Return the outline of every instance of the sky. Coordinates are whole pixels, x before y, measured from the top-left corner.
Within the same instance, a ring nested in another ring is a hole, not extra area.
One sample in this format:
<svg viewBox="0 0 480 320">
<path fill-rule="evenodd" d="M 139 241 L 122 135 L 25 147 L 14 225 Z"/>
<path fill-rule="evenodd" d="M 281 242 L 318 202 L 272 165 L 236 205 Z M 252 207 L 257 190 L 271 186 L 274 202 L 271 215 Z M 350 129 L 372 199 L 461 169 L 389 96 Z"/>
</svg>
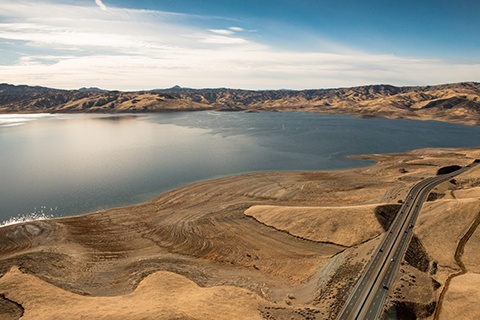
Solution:
<svg viewBox="0 0 480 320">
<path fill-rule="evenodd" d="M 167 88 L 176 85 L 193 88 L 217 88 L 222 87 L 257 90 L 333 88 L 380 84 L 403 86 L 428 85 L 480 80 L 480 0 L 402 0 L 244 0 L 240 1 L 222 0 L 134 0 L 0 0 L 0 83 L 36 85 L 65 89 L 88 87 L 129 91 Z"/>
</svg>

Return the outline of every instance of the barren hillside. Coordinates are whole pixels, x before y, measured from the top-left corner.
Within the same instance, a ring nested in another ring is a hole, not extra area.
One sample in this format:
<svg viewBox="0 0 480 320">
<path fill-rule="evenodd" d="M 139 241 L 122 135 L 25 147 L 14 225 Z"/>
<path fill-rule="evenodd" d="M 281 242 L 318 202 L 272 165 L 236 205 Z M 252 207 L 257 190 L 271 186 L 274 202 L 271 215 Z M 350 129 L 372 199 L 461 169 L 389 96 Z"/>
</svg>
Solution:
<svg viewBox="0 0 480 320">
<path fill-rule="evenodd" d="M 198 110 L 241 111 L 255 112 L 268 111 L 288 111 L 353 114 L 362 117 L 378 117 L 444 121 L 472 125 L 480 125 L 480 83 L 457 83 L 434 86 L 412 87 L 396 87 L 388 85 L 373 85 L 349 88 L 294 91 L 281 90 L 275 91 L 253 91 L 221 88 L 217 89 L 191 89 L 176 87 L 170 89 L 135 92 L 105 91 L 94 88 L 77 90 L 59 90 L 40 87 L 18 86 L 0 84 L 0 113 L 38 113 L 42 112 L 85 113 L 97 112 L 104 113 L 193 111 Z"/>
</svg>

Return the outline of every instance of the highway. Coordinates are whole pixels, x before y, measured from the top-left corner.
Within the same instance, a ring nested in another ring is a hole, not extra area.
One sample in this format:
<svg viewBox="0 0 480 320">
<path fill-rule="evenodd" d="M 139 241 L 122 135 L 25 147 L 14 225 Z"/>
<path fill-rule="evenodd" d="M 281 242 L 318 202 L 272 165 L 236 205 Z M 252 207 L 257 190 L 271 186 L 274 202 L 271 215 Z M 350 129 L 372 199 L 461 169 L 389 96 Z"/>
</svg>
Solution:
<svg viewBox="0 0 480 320">
<path fill-rule="evenodd" d="M 479 163 L 475 162 L 467 166 L 447 174 L 440 175 L 423 180 L 414 186 L 410 191 L 395 218 L 365 269 L 362 275 L 346 301 L 340 312 L 337 316 L 336 320 L 361 320 L 365 319 L 372 320 L 376 320 L 381 316 L 385 302 L 388 296 L 389 290 L 397 274 L 402 260 L 412 236 L 414 226 L 423 203 L 430 192 L 434 187 L 464 172 Z"/>
</svg>

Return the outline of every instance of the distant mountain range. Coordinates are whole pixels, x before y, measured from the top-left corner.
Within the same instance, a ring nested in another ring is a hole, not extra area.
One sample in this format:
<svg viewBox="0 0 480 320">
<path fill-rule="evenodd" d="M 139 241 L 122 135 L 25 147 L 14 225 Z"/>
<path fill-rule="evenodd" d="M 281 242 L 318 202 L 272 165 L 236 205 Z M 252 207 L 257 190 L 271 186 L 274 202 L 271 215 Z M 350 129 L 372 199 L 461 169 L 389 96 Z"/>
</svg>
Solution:
<svg viewBox="0 0 480 320">
<path fill-rule="evenodd" d="M 36 86 L 0 84 L 0 113 L 138 113 L 213 110 L 222 111 L 270 112 L 294 111 L 333 114 L 353 114 L 360 117 L 373 117 L 444 121 L 472 125 L 480 125 L 480 83 L 466 82 L 433 86 L 399 87 L 388 85 L 372 85 L 348 88 L 303 90 L 299 91 L 289 90 L 256 91 L 222 88 L 214 89 L 192 89 L 176 86 L 169 89 L 161 89 L 133 92 L 108 91 L 97 88 L 82 88 L 78 90 L 62 90 Z"/>
</svg>

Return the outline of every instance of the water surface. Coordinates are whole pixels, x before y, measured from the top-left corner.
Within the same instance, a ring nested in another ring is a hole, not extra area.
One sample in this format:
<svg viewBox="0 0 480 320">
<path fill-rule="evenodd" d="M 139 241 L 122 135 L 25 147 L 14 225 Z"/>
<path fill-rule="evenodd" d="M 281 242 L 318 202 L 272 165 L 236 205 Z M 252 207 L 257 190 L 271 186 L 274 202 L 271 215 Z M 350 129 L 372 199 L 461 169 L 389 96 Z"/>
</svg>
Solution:
<svg viewBox="0 0 480 320">
<path fill-rule="evenodd" d="M 147 115 L 0 115 L 0 222 L 14 218 L 44 215 L 65 216 L 81 214 L 107 208 L 139 203 L 155 197 L 162 192 L 198 181 L 255 171 L 330 170 L 354 168 L 372 165 L 371 161 L 346 158 L 345 155 L 404 152 L 425 147 L 479 147 L 480 128 L 439 122 L 380 119 L 360 119 L 347 115 L 323 115 L 304 113 L 243 113 L 221 112 L 191 112 Z"/>
</svg>

